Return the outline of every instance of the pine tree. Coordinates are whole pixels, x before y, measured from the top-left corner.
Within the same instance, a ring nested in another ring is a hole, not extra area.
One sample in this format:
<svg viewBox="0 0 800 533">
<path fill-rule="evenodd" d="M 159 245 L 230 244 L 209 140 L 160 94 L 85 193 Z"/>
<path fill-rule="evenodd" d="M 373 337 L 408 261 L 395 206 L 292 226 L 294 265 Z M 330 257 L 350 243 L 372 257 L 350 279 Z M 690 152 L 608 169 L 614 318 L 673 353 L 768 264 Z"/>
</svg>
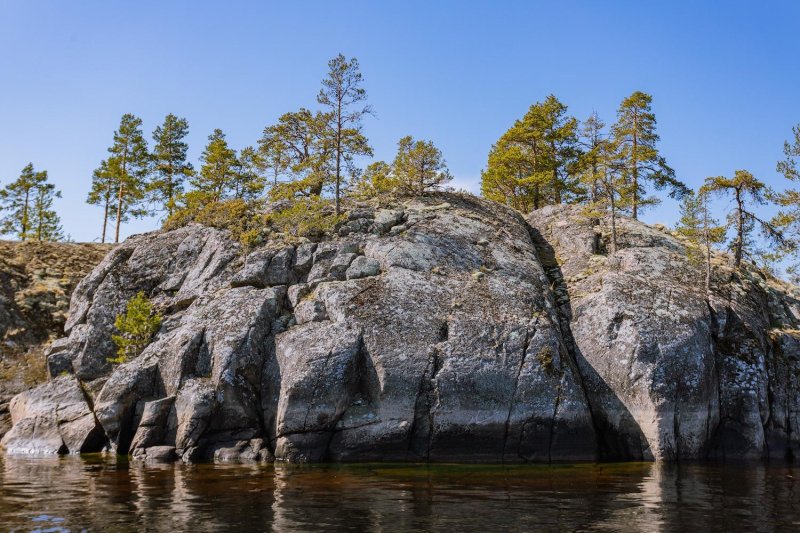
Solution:
<svg viewBox="0 0 800 533">
<path fill-rule="evenodd" d="M 169 113 L 165 118 L 164 123 L 156 128 L 153 133 L 153 139 L 155 143 L 153 150 L 153 174 L 147 188 L 153 200 L 160 206 L 160 210 L 166 212 L 167 217 L 172 216 L 178 199 L 182 193 L 185 180 L 193 175 L 193 167 L 187 160 L 188 145 L 183 140 L 189 133 L 188 121 Z"/>
<path fill-rule="evenodd" d="M 560 204 L 565 201 L 571 200 L 576 196 L 580 197 L 582 193 L 578 190 L 574 172 L 580 151 L 578 145 L 578 121 L 573 117 L 567 115 L 567 106 L 562 103 L 553 95 L 549 95 L 545 100 L 542 107 L 544 115 L 544 139 L 549 148 L 548 154 L 551 177 L 550 182 L 553 198 L 553 203 Z"/>
<path fill-rule="evenodd" d="M 630 187 L 625 178 L 624 164 L 620 157 L 618 148 L 612 140 L 602 138 L 594 149 L 595 157 L 595 166 L 592 172 L 581 174 L 585 184 L 595 188 L 596 192 L 595 200 L 589 200 L 587 207 L 587 213 L 590 218 L 599 220 L 608 212 L 610 221 L 611 237 L 610 243 L 611 247 L 610 252 L 612 256 L 618 249 L 618 242 L 617 219 L 619 212 L 626 209 L 630 206 Z"/>
<path fill-rule="evenodd" d="M 567 115 L 567 107 L 554 96 L 550 94 L 543 102 L 538 102 L 531 106 L 526 114 L 501 136 L 490 152 L 487 168 L 482 174 L 482 192 L 487 197 L 525 211 L 536 209 L 550 203 L 559 203 L 582 196 L 575 173 L 577 159 L 580 152 L 577 137 L 578 120 Z"/>
<path fill-rule="evenodd" d="M 273 200 L 299 198 L 319 198 L 330 176 L 332 167 L 333 139 L 328 129 L 329 115 L 321 112 L 314 113 L 302 107 L 298 112 L 287 113 L 281 116 L 277 124 L 265 128 L 263 137 L 259 141 L 259 152 L 264 160 L 274 159 L 276 153 L 281 154 L 282 162 L 273 172 L 277 172 L 270 196 Z M 277 176 L 284 173 L 288 174 L 289 180 L 283 183 L 278 183 Z"/>
<path fill-rule="evenodd" d="M 539 207 L 539 185 L 532 173 L 532 169 L 524 147 L 510 143 L 502 137 L 490 150 L 487 168 L 481 172 L 481 192 L 484 197 L 507 205 L 523 213 L 527 213 L 534 209 Z"/>
<path fill-rule="evenodd" d="M 202 165 L 199 174 L 191 181 L 197 192 L 204 194 L 208 202 L 220 202 L 236 187 L 238 162 L 235 151 L 229 147 L 224 134 L 221 129 L 217 129 L 208 137 L 209 141 L 201 156 Z"/>
<path fill-rule="evenodd" d="M 101 162 L 98 168 L 94 170 L 92 178 L 92 185 L 86 201 L 88 204 L 102 206 L 104 211 L 101 239 L 102 244 L 106 242 L 107 226 L 109 219 L 114 219 L 114 213 L 112 210 L 113 203 L 116 196 L 116 190 L 118 169 L 111 168 L 117 164 L 116 158 L 110 158 Z"/>
<path fill-rule="evenodd" d="M 443 184 L 450 181 L 452 177 L 448 170 L 441 151 L 430 141 L 414 140 L 410 135 L 399 140 L 397 154 L 392 165 L 392 174 L 397 183 L 400 190 L 405 194 L 416 195 L 422 194 L 427 191 L 437 189 Z"/>
<path fill-rule="evenodd" d="M 690 261 L 698 263 L 702 262 L 705 267 L 705 288 L 709 291 L 712 274 L 711 252 L 714 245 L 722 243 L 725 239 L 726 228 L 722 226 L 711 216 L 708 198 L 708 191 L 702 191 L 696 194 L 692 193 L 684 197 L 680 206 L 681 217 L 676 225 L 676 231 L 687 239 L 689 243 L 687 251 Z"/>
<path fill-rule="evenodd" d="M 348 61 L 341 53 L 328 62 L 329 74 L 322 82 L 323 87 L 317 97 L 317 102 L 329 110 L 323 116 L 327 118 L 327 128 L 332 139 L 332 154 L 333 180 L 336 215 L 340 214 L 340 199 L 345 170 L 352 175 L 357 174 L 354 158 L 358 156 L 372 156 L 373 152 L 362 132 L 362 122 L 364 117 L 372 113 L 371 106 L 362 104 L 367 98 L 365 90 L 361 87 L 362 79 L 357 59 L 352 58 Z"/>
<path fill-rule="evenodd" d="M 700 190 L 700 194 L 717 194 L 724 195 L 733 194 L 735 202 L 735 208 L 728 216 L 729 225 L 734 227 L 735 234 L 730 246 L 734 254 L 733 267 L 738 269 L 744 256 L 748 254 L 749 244 L 753 230 L 757 227 L 761 230 L 762 235 L 773 245 L 780 246 L 785 244 L 785 240 L 780 230 L 771 223 L 761 220 L 751 209 L 751 205 L 766 205 L 769 191 L 765 184 L 757 179 L 749 172 L 745 170 L 737 170 L 732 178 L 726 178 L 721 176 L 706 178 L 705 183 Z"/>
<path fill-rule="evenodd" d="M 258 154 L 260 158 L 262 169 L 270 175 L 273 187 L 278 186 L 279 178 L 289 172 L 293 163 L 288 143 L 283 140 L 276 126 L 266 127 L 262 137 L 258 142 Z"/>
<path fill-rule="evenodd" d="M 787 272 L 796 278 L 800 265 L 797 261 L 797 253 L 800 248 L 800 190 L 794 187 L 790 187 L 779 193 L 772 193 L 769 198 L 781 208 L 773 218 L 771 223 L 782 230 L 786 237 L 786 244 L 779 252 L 782 256 L 793 254 L 796 262 L 787 268 Z M 785 141 L 783 148 L 785 159 L 777 163 L 776 168 L 786 179 L 794 183 L 800 181 L 800 167 L 798 161 L 800 157 L 800 123 L 792 128 L 793 142 Z"/>
<path fill-rule="evenodd" d="M 53 207 L 53 202 L 54 198 L 61 198 L 61 192 L 56 190 L 52 183 L 46 183 L 47 177 L 47 172 L 43 171 L 42 181 L 36 188 L 31 213 L 31 234 L 34 239 L 38 241 L 57 241 L 63 239 L 63 233 L 60 219 Z"/>
<path fill-rule="evenodd" d="M 632 217 L 636 220 L 640 206 L 657 203 L 658 199 L 643 197 L 646 193 L 646 183 L 651 182 L 658 191 L 668 187 L 670 198 L 680 198 L 690 190 L 681 182 L 675 178 L 674 170 L 668 166 L 656 147 L 659 137 L 656 131 L 656 119 L 651 107 L 652 96 L 637 90 L 621 103 L 617 113 L 617 121 L 611 129 L 616 144 L 625 163 L 626 179 L 631 183 Z"/>
<path fill-rule="evenodd" d="M 235 176 L 233 187 L 233 197 L 250 201 L 256 198 L 262 194 L 266 185 L 262 172 L 264 165 L 263 160 L 255 148 L 248 146 L 240 151 L 237 159 Z"/>
<path fill-rule="evenodd" d="M 600 176 L 601 158 L 605 140 L 607 136 L 604 131 L 605 124 L 595 111 L 583 123 L 580 132 L 580 143 L 583 148 L 579 161 L 579 171 L 581 175 L 581 179 L 587 190 L 589 201 L 594 202 L 598 201 L 603 194 L 601 189 Z"/>
<path fill-rule="evenodd" d="M 118 130 L 114 132 L 114 140 L 112 145 L 108 150 L 111 155 L 107 167 L 112 173 L 116 198 L 116 211 L 113 216 L 116 223 L 115 228 L 115 243 L 119 242 L 120 226 L 129 216 L 140 217 L 148 213 L 142 206 L 145 194 L 145 180 L 149 170 L 151 158 L 141 129 L 142 123 L 141 119 L 131 114 L 124 114 Z"/>
<path fill-rule="evenodd" d="M 0 198 L 1 210 L 8 212 L 0 221 L 0 233 L 15 234 L 20 240 L 25 241 L 30 236 L 31 226 L 31 206 L 36 188 L 42 180 L 42 174 L 35 171 L 33 166 L 30 162 L 23 169 L 18 179 L 5 186 L 0 192 Z"/>
<path fill-rule="evenodd" d="M 800 123 L 792 128 L 794 140 L 791 142 L 785 140 L 783 150 L 786 159 L 777 163 L 777 171 L 784 175 L 789 181 L 800 181 L 800 164 L 797 159 L 800 158 Z"/>
<path fill-rule="evenodd" d="M 136 357 L 145 349 L 161 326 L 162 316 L 155 310 L 153 305 L 147 298 L 144 293 L 140 291 L 127 303 L 125 313 L 117 316 L 114 325 L 120 334 L 111 336 L 118 349 L 117 357 L 107 359 L 112 363 L 123 363 Z"/>
<path fill-rule="evenodd" d="M 383 161 L 376 161 L 367 166 L 363 173 L 351 184 L 352 188 L 352 195 L 358 198 L 372 198 L 394 194 L 398 189 L 398 181 L 393 177 L 392 166 Z"/>
</svg>

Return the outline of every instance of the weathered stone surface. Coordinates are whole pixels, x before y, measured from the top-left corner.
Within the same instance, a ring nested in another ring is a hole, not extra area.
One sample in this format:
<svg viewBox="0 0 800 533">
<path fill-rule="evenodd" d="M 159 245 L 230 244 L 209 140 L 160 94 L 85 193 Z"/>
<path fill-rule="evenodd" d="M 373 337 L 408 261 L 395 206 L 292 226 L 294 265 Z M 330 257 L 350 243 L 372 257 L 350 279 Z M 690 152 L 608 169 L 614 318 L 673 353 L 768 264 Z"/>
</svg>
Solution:
<svg viewBox="0 0 800 533">
<path fill-rule="evenodd" d="M 721 254 L 715 257 L 711 292 L 705 292 L 702 270 L 688 261 L 683 243 L 664 229 L 624 218 L 619 220 L 619 251 L 609 256 L 609 220 L 594 226 L 576 208 L 546 208 L 533 213 L 528 219 L 535 229 L 545 266 L 552 278 L 566 327 L 570 330 L 580 371 L 608 457 L 673 460 L 677 459 L 786 457 L 797 455 L 798 437 L 792 434 L 793 421 L 789 406 L 798 404 L 795 379 L 789 376 L 800 355 L 795 332 L 798 326 L 797 289 L 773 280 L 769 282 L 751 266 L 734 274 Z"/>
<path fill-rule="evenodd" d="M 664 230 L 621 218 L 619 251 L 609 255 L 606 221 L 595 225 L 573 208 L 544 208 L 526 219 L 505 207 L 466 195 L 439 194 L 406 201 L 394 209 L 357 208 L 328 240 L 291 246 L 271 242 L 243 257 L 239 245 L 224 231 L 193 225 L 175 231 L 136 236 L 119 246 L 80 285 L 73 302 L 67 338 L 57 341 L 49 351 L 50 374 L 69 373 L 35 390 L 15 403 L 42 405 L 16 414 L 6 449 L 21 451 L 79 449 L 97 441 L 142 460 L 287 461 L 449 461 L 538 462 L 608 459 L 681 459 L 786 457 L 798 454 L 800 350 L 800 305 L 795 288 L 764 278 L 750 267 L 734 275 L 718 256 L 712 292 L 703 290 L 702 273 L 687 260 L 682 242 Z M 143 290 L 165 316 L 161 328 L 143 354 L 121 365 L 108 365 L 113 320 L 131 296 Z M 67 409 L 50 409 L 54 399 L 79 381 L 84 379 L 86 392 Z M 60 412 L 72 413 L 60 424 Z"/>
<path fill-rule="evenodd" d="M 231 282 L 232 287 L 247 286 L 249 285 L 262 288 L 268 285 L 268 268 L 275 251 L 269 250 L 256 250 L 246 257 L 244 266 L 234 277 Z"/>
<path fill-rule="evenodd" d="M 380 272 L 380 264 L 377 260 L 363 256 L 359 256 L 353 259 L 346 271 L 346 280 L 356 279 L 378 275 Z"/>
<path fill-rule="evenodd" d="M 47 383 L 15 396 L 9 405 L 13 426 L 0 442 L 0 447 L 10 454 L 30 453 L 35 454 L 80 453 L 100 451 L 105 441 L 104 436 L 77 380 L 72 376 L 61 376 Z"/>
</svg>

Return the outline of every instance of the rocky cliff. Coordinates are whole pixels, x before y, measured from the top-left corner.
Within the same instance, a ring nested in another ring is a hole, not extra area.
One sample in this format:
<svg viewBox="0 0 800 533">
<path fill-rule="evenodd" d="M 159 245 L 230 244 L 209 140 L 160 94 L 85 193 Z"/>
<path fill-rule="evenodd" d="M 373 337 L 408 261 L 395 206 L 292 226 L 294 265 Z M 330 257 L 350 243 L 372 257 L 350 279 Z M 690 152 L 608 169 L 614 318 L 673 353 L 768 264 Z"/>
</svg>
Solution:
<svg viewBox="0 0 800 533">
<path fill-rule="evenodd" d="M 65 329 L 68 336 L 54 342 L 47 353 L 51 381 L 15 397 L 10 406 L 14 425 L 1 442 L 7 453 L 79 453 L 106 449 L 146 460 L 435 461 L 527 462 L 542 461 L 792 457 L 798 448 L 798 303 L 795 289 L 750 270 L 732 273 L 720 255 L 711 293 L 704 291 L 701 271 L 687 259 L 683 243 L 666 231 L 631 220 L 621 221 L 621 250 L 609 256 L 605 223 L 594 224 L 574 208 L 546 208 L 526 218 L 495 203 L 463 195 L 443 194 L 410 200 L 390 208 L 364 207 L 352 210 L 334 238 L 316 243 L 281 244 L 275 240 L 247 253 L 224 231 L 197 225 L 133 237 L 115 249 L 75 288 Z M 120 365 L 111 365 L 113 320 L 137 291 L 144 291 L 165 317 L 159 333 L 139 357 Z"/>
<path fill-rule="evenodd" d="M 109 245 L 42 242 L 20 242 L 0 241 L 0 436 L 11 426 L 8 414 L 8 402 L 12 396 L 39 382 L 46 380 L 45 362 L 42 353 L 44 347 L 55 338 L 62 335 L 69 305 L 70 296 L 77 283 L 96 266 L 110 249 Z"/>
</svg>

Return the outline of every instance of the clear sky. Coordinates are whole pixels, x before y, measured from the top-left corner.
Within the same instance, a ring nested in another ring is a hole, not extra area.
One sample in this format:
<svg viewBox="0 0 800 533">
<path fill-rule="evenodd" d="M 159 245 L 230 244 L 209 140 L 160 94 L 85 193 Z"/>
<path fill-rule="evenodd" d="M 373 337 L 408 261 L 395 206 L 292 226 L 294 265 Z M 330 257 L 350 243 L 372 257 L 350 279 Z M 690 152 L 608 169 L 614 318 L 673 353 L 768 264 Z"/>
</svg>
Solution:
<svg viewBox="0 0 800 533">
<path fill-rule="evenodd" d="M 47 171 L 64 195 L 57 203 L 65 231 L 78 241 L 89 241 L 100 237 L 101 209 L 84 204 L 93 168 L 103 159 L 121 115 L 127 111 L 142 117 L 147 135 L 170 111 L 190 121 L 190 156 L 195 163 L 211 130 L 222 127 L 235 149 L 255 143 L 264 127 L 288 111 L 313 104 L 329 58 L 341 52 L 360 61 L 369 98 L 378 115 L 364 126 L 379 159 L 392 159 L 397 139 L 406 134 L 433 140 L 443 151 L 458 186 L 479 191 L 479 176 L 491 144 L 533 103 L 553 92 L 581 119 L 595 109 L 610 124 L 620 100 L 637 89 L 653 94 L 662 152 L 681 180 L 696 188 L 707 175 L 729 174 L 744 167 L 772 185 L 783 186 L 774 169 L 784 142 L 800 117 L 800 2 L 604 1 L 452 1 L 352 2 L 344 0 L 281 2 L 138 1 L 134 2 L 0 0 L 0 186 L 15 178 L 27 162 Z M 647 221 L 673 223 L 677 205 L 668 200 L 645 215 Z M 156 228 L 156 220 L 144 220 L 124 226 L 124 235 Z"/>
</svg>

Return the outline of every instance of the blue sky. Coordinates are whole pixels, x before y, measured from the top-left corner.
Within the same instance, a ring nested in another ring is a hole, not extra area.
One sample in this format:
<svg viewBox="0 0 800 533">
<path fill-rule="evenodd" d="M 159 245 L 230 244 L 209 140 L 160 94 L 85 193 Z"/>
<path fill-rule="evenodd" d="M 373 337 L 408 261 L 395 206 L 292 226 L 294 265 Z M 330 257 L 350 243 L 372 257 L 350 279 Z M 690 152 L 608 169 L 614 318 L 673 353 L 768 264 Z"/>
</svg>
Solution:
<svg viewBox="0 0 800 533">
<path fill-rule="evenodd" d="M 581 119 L 595 109 L 610 124 L 620 100 L 637 89 L 653 94 L 663 154 L 683 181 L 696 187 L 705 177 L 745 168 L 774 186 L 784 186 L 774 170 L 792 126 L 800 122 L 800 2 L 636 2 L 632 1 L 420 2 L 267 2 L 139 1 L 135 2 L 0 0 L 0 186 L 15 178 L 27 162 L 47 171 L 64 194 L 57 204 L 65 231 L 78 241 L 91 241 L 99 236 L 101 209 L 84 204 L 92 171 L 103 157 L 122 113 L 131 112 L 143 118 L 147 135 L 170 111 L 190 121 L 190 155 L 195 162 L 213 128 L 223 128 L 235 149 L 255 143 L 264 128 L 285 112 L 312 105 L 329 58 L 340 52 L 359 59 L 376 118 L 367 120 L 365 129 L 379 159 L 392 159 L 397 139 L 406 134 L 433 140 L 443 151 L 458 186 L 476 191 L 490 145 L 533 103 L 553 92 Z M 643 216 L 647 221 L 673 223 L 678 206 L 668 200 Z M 156 228 L 155 219 L 125 225 L 123 236 Z"/>
</svg>

